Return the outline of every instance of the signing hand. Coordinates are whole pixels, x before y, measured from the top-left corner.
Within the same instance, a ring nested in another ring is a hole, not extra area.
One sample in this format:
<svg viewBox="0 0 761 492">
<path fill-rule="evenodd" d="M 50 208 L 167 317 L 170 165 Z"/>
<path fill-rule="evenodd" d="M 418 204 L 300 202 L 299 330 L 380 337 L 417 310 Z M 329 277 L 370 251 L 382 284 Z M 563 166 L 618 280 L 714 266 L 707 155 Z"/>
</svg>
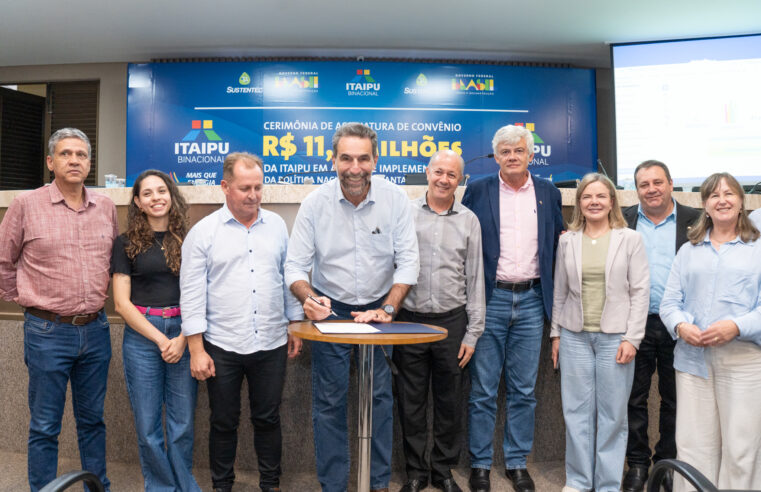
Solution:
<svg viewBox="0 0 761 492">
<path fill-rule="evenodd" d="M 468 363 L 472 357 L 475 349 L 474 347 L 466 344 L 462 343 L 458 354 L 459 364 L 458 364 L 460 368 L 464 368 Z"/>
<path fill-rule="evenodd" d="M 701 338 L 702 334 L 701 330 L 695 325 L 687 322 L 683 322 L 678 325 L 678 333 L 679 337 L 683 339 L 687 343 L 694 346 L 703 346 Z"/>
<path fill-rule="evenodd" d="M 302 307 L 307 318 L 314 321 L 319 321 L 324 319 L 331 315 L 331 302 L 329 298 L 324 296 L 314 298 L 323 303 L 322 306 L 310 298 L 307 297 Z"/>
<path fill-rule="evenodd" d="M 387 323 L 392 321 L 392 317 L 382 309 L 375 309 L 362 312 L 351 312 L 351 316 L 353 316 L 355 322 L 360 323 L 369 323 L 373 322 L 380 323 Z"/>
<path fill-rule="evenodd" d="M 700 334 L 700 343 L 704 346 L 720 346 L 729 342 L 738 336 L 739 336 L 739 329 L 733 321 L 729 320 L 721 320 L 713 323 L 707 327 L 707 329 Z"/>
<path fill-rule="evenodd" d="M 558 369 L 559 353 L 559 337 L 553 337 L 551 341 L 551 356 L 553 363 L 554 369 Z"/>
<path fill-rule="evenodd" d="M 169 340 L 161 352 L 162 359 L 166 362 L 171 364 L 176 363 L 180 360 L 184 353 L 186 344 L 185 336 L 179 336 Z"/>
<path fill-rule="evenodd" d="M 215 367 L 212 359 L 206 351 L 201 351 L 194 354 L 191 351 L 191 360 L 190 365 L 191 371 L 191 375 L 198 380 L 202 381 L 215 376 Z"/>
<path fill-rule="evenodd" d="M 625 340 L 621 342 L 616 355 L 616 362 L 620 364 L 626 364 L 631 362 L 635 357 L 637 349 L 629 342 Z"/>
</svg>

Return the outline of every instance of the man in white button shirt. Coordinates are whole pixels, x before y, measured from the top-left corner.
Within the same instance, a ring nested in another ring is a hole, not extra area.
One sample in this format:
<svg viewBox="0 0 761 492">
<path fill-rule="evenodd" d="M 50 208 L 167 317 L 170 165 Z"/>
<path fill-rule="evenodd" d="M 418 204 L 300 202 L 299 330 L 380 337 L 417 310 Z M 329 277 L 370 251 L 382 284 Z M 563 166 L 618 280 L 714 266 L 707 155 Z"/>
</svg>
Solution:
<svg viewBox="0 0 761 492">
<path fill-rule="evenodd" d="M 401 188 L 383 178 L 371 176 L 378 161 L 376 132 L 361 123 L 346 123 L 333 136 L 333 161 L 338 178 L 322 185 L 303 201 L 293 227 L 285 270 L 286 281 L 303 306 L 306 316 L 313 320 L 326 319 L 334 311 L 340 319 L 353 319 L 358 322 L 392 321 L 411 285 L 416 283 L 418 275 L 418 246 L 408 198 Z M 348 485 L 349 463 L 346 408 L 352 345 L 321 342 L 312 342 L 312 407 L 317 473 L 323 492 L 344 492 Z M 390 372 L 378 345 L 374 354 L 372 437 L 370 484 L 371 490 L 388 491 L 392 445 L 393 403 Z M 323 305 L 307 297 L 317 298 Z"/>
<path fill-rule="evenodd" d="M 224 206 L 198 222 L 190 231 L 183 244 L 180 280 L 181 286 L 182 329 L 188 340 L 192 376 L 207 383 L 211 413 L 210 424 L 210 466 L 214 491 L 230 492 L 233 484 L 240 406 L 240 393 L 243 377 L 247 378 L 255 447 L 260 475 L 259 484 L 263 492 L 279 491 L 280 464 L 282 443 L 279 410 L 285 374 L 286 356 L 295 357 L 300 350 L 301 340 L 287 335 L 287 322 L 304 318 L 301 307 L 285 286 L 283 272 L 288 240 L 286 225 L 278 215 L 260 208 L 263 184 L 263 166 L 260 157 L 245 153 L 231 153 L 224 160 L 221 186 L 226 198 Z"/>
</svg>

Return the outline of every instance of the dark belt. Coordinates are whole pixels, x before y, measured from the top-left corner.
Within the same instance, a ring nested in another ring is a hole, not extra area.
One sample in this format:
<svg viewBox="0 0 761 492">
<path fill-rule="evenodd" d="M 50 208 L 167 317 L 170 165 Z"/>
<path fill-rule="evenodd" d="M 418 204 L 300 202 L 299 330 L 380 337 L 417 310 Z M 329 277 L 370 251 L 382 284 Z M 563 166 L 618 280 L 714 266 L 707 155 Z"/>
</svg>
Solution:
<svg viewBox="0 0 761 492">
<path fill-rule="evenodd" d="M 83 326 L 95 320 L 101 312 L 99 311 L 94 313 L 84 314 L 79 314 L 71 316 L 62 316 L 52 312 L 32 307 L 25 308 L 25 311 L 34 316 L 49 321 L 75 325 L 76 326 Z"/>
<path fill-rule="evenodd" d="M 438 319 L 450 317 L 461 312 L 465 311 L 465 304 L 456 308 L 446 312 L 440 313 L 427 313 L 411 311 L 404 308 L 401 309 L 407 312 L 419 317 L 423 317 L 433 319 Z"/>
<path fill-rule="evenodd" d="M 497 280 L 496 283 L 496 287 L 499 289 L 509 290 L 515 292 L 520 292 L 528 290 L 535 286 L 540 285 L 540 278 L 535 278 L 530 280 L 519 282 L 509 282 Z"/>
</svg>

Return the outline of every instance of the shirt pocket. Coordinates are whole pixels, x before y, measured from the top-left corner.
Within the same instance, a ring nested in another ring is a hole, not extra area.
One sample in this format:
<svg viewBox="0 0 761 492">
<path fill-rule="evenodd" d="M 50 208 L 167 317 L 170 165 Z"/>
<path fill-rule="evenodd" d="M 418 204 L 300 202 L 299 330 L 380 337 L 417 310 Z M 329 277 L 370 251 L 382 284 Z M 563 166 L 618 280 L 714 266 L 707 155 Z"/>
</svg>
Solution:
<svg viewBox="0 0 761 492">
<path fill-rule="evenodd" d="M 393 257 L 393 245 L 392 234 L 388 233 L 374 233 L 370 235 L 370 254 L 376 257 L 384 257 L 386 256 Z"/>
</svg>

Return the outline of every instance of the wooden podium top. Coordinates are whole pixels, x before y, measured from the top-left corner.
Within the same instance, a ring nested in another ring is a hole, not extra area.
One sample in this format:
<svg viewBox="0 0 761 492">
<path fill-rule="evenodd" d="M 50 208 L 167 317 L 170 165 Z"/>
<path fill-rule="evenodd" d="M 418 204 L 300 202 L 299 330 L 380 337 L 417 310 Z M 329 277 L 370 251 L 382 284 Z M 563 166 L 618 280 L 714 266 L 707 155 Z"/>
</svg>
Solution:
<svg viewBox="0 0 761 492">
<path fill-rule="evenodd" d="M 289 324 L 288 328 L 288 332 L 293 335 L 303 339 L 317 341 L 335 343 L 342 343 L 362 345 L 395 345 L 425 343 L 438 341 L 446 338 L 448 334 L 446 329 L 432 325 L 424 325 L 437 331 L 439 333 L 393 333 L 385 334 L 381 333 L 373 334 L 362 333 L 354 334 L 328 334 L 320 332 L 314 325 L 312 321 L 302 321 Z"/>
</svg>

